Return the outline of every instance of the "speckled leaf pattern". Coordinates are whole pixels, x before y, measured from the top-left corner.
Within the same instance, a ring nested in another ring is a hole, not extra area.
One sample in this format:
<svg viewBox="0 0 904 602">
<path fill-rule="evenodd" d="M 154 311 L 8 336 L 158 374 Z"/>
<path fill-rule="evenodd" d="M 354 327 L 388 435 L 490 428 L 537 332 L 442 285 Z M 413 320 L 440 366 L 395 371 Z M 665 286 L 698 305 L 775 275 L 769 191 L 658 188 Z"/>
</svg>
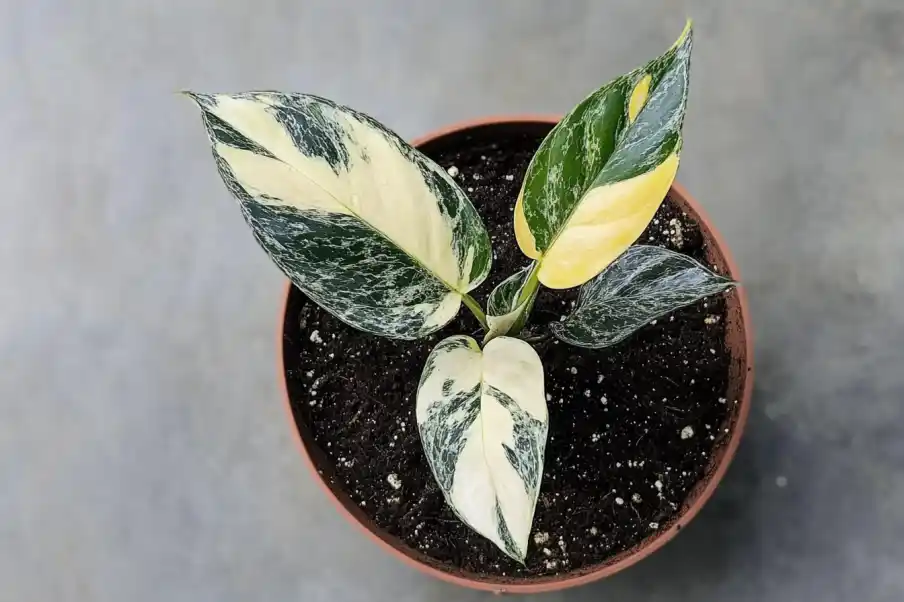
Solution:
<svg viewBox="0 0 904 602">
<path fill-rule="evenodd" d="M 295 285 L 326 310 L 353 327 L 378 335 L 408 339 L 424 336 L 441 328 L 458 313 L 462 294 L 478 286 L 490 271 L 491 253 L 489 237 L 473 205 L 445 171 L 372 118 L 319 97 L 275 92 L 253 92 L 236 94 L 189 94 L 201 109 L 221 177 L 236 198 L 258 242 Z"/>
<path fill-rule="evenodd" d="M 681 133 L 688 90 L 692 31 L 689 23 L 676 44 L 663 55 L 644 66 L 603 86 L 575 107 L 547 136 L 529 166 L 515 210 L 515 232 L 520 247 L 526 255 L 541 262 L 538 280 L 548 287 L 557 289 L 577 287 L 596 275 L 635 241 L 652 218 L 668 190 L 677 171 L 682 141 Z"/>
<path fill-rule="evenodd" d="M 690 257 L 660 247 L 637 245 L 629 248 L 619 259 L 600 274 L 582 287 L 574 310 L 564 321 L 551 323 L 550 327 L 554 335 L 561 340 L 580 347 L 602 348 L 622 341 L 639 328 L 653 320 L 707 296 L 719 293 L 735 285 L 734 281 L 714 273 Z"/>
<path fill-rule="evenodd" d="M 416 416 L 425 454 L 447 502 L 464 523 L 491 541 L 512 558 L 522 562 L 526 554 L 530 531 L 541 480 L 548 425 L 543 369 L 539 356 L 529 344 L 519 339 L 504 337 L 493 338 L 482 350 L 473 338 L 460 335 L 444 339 L 433 350 L 428 358 L 418 386 Z"/>
<path fill-rule="evenodd" d="M 528 298 L 521 300 L 519 298 L 531 272 L 534 267 L 533 263 L 509 277 L 494 288 L 488 299 L 486 316 L 489 328 L 486 341 L 498 336 L 518 332 L 525 324 L 536 297 L 536 291 Z"/>
</svg>

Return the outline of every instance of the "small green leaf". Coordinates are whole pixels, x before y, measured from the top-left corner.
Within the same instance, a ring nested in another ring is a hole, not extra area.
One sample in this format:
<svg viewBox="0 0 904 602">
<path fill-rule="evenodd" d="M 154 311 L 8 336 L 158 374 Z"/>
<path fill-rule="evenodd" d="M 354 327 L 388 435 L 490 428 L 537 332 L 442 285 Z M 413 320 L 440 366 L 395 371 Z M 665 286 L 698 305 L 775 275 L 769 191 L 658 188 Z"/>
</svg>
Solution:
<svg viewBox="0 0 904 602">
<path fill-rule="evenodd" d="M 474 338 L 460 335 L 441 340 L 428 357 L 417 391 L 416 418 L 425 454 L 446 501 L 463 522 L 491 541 L 513 559 L 524 562 L 543 470 L 543 460 L 548 429 L 548 415 L 545 397 L 543 368 L 539 356 L 529 344 L 517 338 L 496 337 L 481 350 Z"/>
<path fill-rule="evenodd" d="M 395 338 L 414 339 L 438 330 L 457 315 L 463 296 L 482 282 L 490 270 L 491 252 L 489 237 L 477 212 L 455 181 L 441 168 L 374 119 L 325 99 L 308 95 L 272 92 L 252 92 L 236 94 L 189 94 L 201 110 L 220 175 L 236 199 L 257 241 L 288 277 L 316 303 L 351 326 L 367 332 Z"/>
<path fill-rule="evenodd" d="M 603 86 L 575 107 L 545 138 L 529 166 L 515 210 L 514 227 L 519 246 L 526 255 L 540 263 L 539 280 L 549 288 L 564 289 L 583 284 L 599 273 L 637 239 L 652 218 L 667 192 L 677 172 L 682 141 L 682 127 L 688 92 L 692 33 L 689 22 L 681 37 L 666 53 L 646 65 Z"/>
<path fill-rule="evenodd" d="M 485 343 L 494 337 L 511 333 L 517 334 L 525 324 L 532 308 L 536 295 L 536 289 L 526 298 L 520 300 L 521 294 L 536 264 L 532 263 L 514 274 L 495 287 L 489 297 L 487 307 L 487 318 L 489 329 L 485 339 Z"/>
<path fill-rule="evenodd" d="M 650 321 L 696 301 L 703 297 L 721 292 L 738 284 L 728 278 L 715 274 L 688 256 L 658 247 L 637 245 L 631 247 L 613 264 L 581 288 L 575 309 L 564 321 L 551 323 L 550 328 L 553 334 L 562 341 L 581 347 L 602 348 L 619 342 Z"/>
</svg>

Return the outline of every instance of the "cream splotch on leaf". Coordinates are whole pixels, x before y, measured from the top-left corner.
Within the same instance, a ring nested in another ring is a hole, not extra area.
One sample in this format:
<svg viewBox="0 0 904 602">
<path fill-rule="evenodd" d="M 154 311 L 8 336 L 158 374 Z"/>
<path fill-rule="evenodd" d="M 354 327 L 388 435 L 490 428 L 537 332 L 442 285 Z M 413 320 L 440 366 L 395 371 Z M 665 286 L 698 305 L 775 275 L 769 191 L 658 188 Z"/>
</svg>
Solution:
<svg viewBox="0 0 904 602">
<path fill-rule="evenodd" d="M 258 242 L 295 285 L 325 309 L 352 326 L 379 335 L 409 339 L 424 336 L 441 328 L 458 313 L 462 295 L 479 285 L 489 272 L 492 254 L 488 234 L 471 202 L 445 171 L 372 118 L 328 100 L 308 95 L 270 92 L 251 92 L 238 94 L 190 94 L 201 110 L 221 177 L 236 198 Z"/>
</svg>

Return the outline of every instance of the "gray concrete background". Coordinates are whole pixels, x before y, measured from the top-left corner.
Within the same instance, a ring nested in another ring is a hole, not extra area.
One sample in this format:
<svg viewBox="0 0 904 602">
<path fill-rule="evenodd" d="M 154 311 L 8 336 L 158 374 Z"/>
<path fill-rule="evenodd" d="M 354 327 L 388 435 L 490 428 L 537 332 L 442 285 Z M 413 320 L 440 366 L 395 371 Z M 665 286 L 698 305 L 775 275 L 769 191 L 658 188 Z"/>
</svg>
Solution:
<svg viewBox="0 0 904 602">
<path fill-rule="evenodd" d="M 460 119 L 505 112 L 564 112 L 592 88 L 663 50 L 678 35 L 686 15 L 695 16 L 697 37 L 681 179 L 705 205 L 734 249 L 749 291 L 757 335 L 758 384 L 748 433 L 722 488 L 688 531 L 648 561 L 603 583 L 545 598 L 549 600 L 900 602 L 904 597 L 904 197 L 904 2 L 815 0 L 328 2 L 261 0 L 132 1 L 0 0 L 0 277 L 0 601 L 467 601 L 489 598 L 425 578 L 381 553 L 336 515 L 301 464 L 282 413 L 275 378 L 274 330 L 283 279 L 254 243 L 213 168 L 196 110 L 173 91 L 269 88 L 317 92 L 369 112 L 408 137 Z"/>
</svg>

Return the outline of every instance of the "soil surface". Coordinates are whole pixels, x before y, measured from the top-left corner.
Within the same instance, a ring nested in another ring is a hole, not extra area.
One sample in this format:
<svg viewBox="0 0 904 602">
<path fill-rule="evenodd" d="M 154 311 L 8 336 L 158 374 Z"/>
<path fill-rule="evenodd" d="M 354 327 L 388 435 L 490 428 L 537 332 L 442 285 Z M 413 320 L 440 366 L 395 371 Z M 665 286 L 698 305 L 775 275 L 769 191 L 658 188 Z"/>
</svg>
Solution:
<svg viewBox="0 0 904 602">
<path fill-rule="evenodd" d="M 535 345 L 545 367 L 550 421 L 542 485 L 525 566 L 511 560 L 489 542 L 463 525 L 446 505 L 423 454 L 415 420 L 415 391 L 424 362 L 437 341 L 454 334 L 475 334 L 480 327 L 464 306 L 455 320 L 434 336 L 414 342 L 387 340 L 353 330 L 308 301 L 294 288 L 288 305 L 284 349 L 289 395 L 296 422 L 308 425 L 318 446 L 335 466 L 322 470 L 326 477 L 339 483 L 359 507 L 384 529 L 441 564 L 493 576 L 524 577 L 569 572 L 605 561 L 671 524 L 693 486 L 705 476 L 713 450 L 727 441 L 734 399 L 725 399 L 730 359 L 724 345 L 725 306 L 721 295 L 706 299 L 653 322 L 616 347 L 587 351 L 552 340 Z M 528 263 L 515 244 L 511 214 L 526 168 L 543 135 L 507 134 L 488 140 L 472 140 L 459 150 L 426 151 L 444 168 L 451 168 L 484 219 L 492 239 L 495 259 L 490 277 L 473 295 L 485 306 L 487 293 L 501 280 Z M 661 245 L 704 261 L 705 251 L 699 229 L 667 199 L 639 242 Z M 572 305 L 578 292 L 541 290 L 530 324 L 539 326 L 560 318 Z"/>
</svg>

